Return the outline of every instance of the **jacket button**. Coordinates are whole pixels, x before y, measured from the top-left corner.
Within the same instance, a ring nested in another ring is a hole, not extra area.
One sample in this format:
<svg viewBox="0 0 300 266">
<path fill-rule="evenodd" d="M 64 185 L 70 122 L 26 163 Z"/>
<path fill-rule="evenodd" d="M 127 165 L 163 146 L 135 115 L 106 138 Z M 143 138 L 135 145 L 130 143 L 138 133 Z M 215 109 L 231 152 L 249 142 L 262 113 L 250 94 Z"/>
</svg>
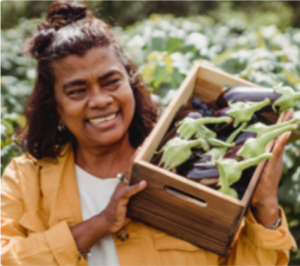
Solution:
<svg viewBox="0 0 300 266">
<path fill-rule="evenodd" d="M 124 229 L 120 230 L 117 234 L 117 238 L 121 241 L 123 242 L 126 241 L 129 237 L 129 236 L 128 232 Z"/>
</svg>

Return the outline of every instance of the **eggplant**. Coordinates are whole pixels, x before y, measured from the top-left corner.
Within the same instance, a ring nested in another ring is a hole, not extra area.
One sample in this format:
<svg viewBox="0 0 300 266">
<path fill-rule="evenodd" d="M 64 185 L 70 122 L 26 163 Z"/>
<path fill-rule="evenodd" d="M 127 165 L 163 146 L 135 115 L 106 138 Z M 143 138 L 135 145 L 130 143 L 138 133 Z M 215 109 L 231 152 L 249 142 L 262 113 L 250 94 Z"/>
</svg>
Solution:
<svg viewBox="0 0 300 266">
<path fill-rule="evenodd" d="M 199 159 L 198 159 L 191 162 L 182 164 L 182 165 L 177 168 L 177 173 L 191 180 L 202 184 L 208 186 L 213 187 L 217 186 L 219 177 L 219 171 L 217 167 L 211 164 L 203 163 L 199 162 Z"/>
<path fill-rule="evenodd" d="M 184 140 L 180 138 L 176 137 L 178 138 L 174 138 L 170 139 L 158 153 L 163 152 L 162 158 L 161 159 L 159 165 L 168 170 L 170 170 L 180 165 L 189 159 L 192 154 L 192 150 L 191 149 L 195 147 L 204 149 L 206 152 L 209 148 L 209 147 L 206 141 L 202 139 L 192 140 Z"/>
<path fill-rule="evenodd" d="M 263 135 L 271 132 L 278 129 L 283 127 L 283 126 L 292 124 L 300 121 L 300 119 L 296 118 L 294 118 L 290 120 L 282 123 L 269 126 L 267 126 L 262 123 L 257 123 L 249 126 L 237 137 L 235 141 L 234 141 L 236 145 L 239 145 L 245 142 L 247 139 L 252 138 L 258 138 Z"/>
<path fill-rule="evenodd" d="M 234 118 L 233 125 L 235 129 L 240 123 L 247 122 L 251 120 L 254 113 L 264 107 L 270 104 L 270 101 L 267 97 L 266 99 L 260 102 L 252 103 L 254 102 L 243 102 L 229 103 L 229 107 L 227 111 L 225 111 L 225 114 Z"/>
<path fill-rule="evenodd" d="M 234 118 L 231 123 L 225 124 L 226 123 L 216 124 L 214 126 L 214 131 L 218 133 L 217 134 L 222 136 L 230 134 L 234 129 Z M 214 116 L 215 117 L 232 117 L 226 113 L 230 111 L 230 107 L 226 107 L 222 109 L 217 111 Z M 256 123 L 258 120 L 257 116 L 254 112 L 248 122 L 249 125 Z M 240 110 L 242 114 L 243 111 L 244 110 Z"/>
<path fill-rule="evenodd" d="M 280 129 L 285 126 L 293 124 L 299 122 L 300 120 L 299 118 L 294 118 L 290 120 L 285 122 L 269 126 L 267 126 L 261 123 L 257 123 L 253 125 L 249 126 L 244 130 L 243 130 L 244 132 L 255 133 L 257 138 L 261 137 L 261 136 L 272 132 L 275 130 Z"/>
<path fill-rule="evenodd" d="M 236 191 L 238 195 L 238 199 L 242 199 L 246 190 L 247 190 L 249 184 L 256 169 L 256 166 L 252 166 L 244 170 L 240 179 L 229 187 L 233 188 Z"/>
<path fill-rule="evenodd" d="M 222 157 L 225 159 L 237 159 L 235 160 L 239 161 L 243 158 L 239 156 L 238 157 L 237 153 L 241 148 L 243 145 L 244 144 L 239 144 L 241 145 L 238 145 L 234 147 L 227 151 L 225 155 Z"/>
<path fill-rule="evenodd" d="M 179 134 L 177 132 L 178 127 L 175 127 L 167 134 L 165 136 L 158 147 L 157 151 L 158 150 L 161 150 L 164 145 L 171 139 L 176 138 L 174 137 L 179 137 Z M 158 165 L 161 160 L 162 156 L 162 153 L 155 153 L 154 157 L 152 158 L 151 163 L 155 165 Z"/>
<path fill-rule="evenodd" d="M 190 109 L 185 110 L 179 111 L 174 119 L 172 124 L 174 125 L 176 122 L 180 121 L 186 117 L 197 119 L 202 118 L 203 116 L 201 113 L 196 110 Z M 157 150 L 161 150 L 161 149 L 169 140 L 180 136 L 178 132 L 177 134 L 177 128 L 178 130 L 179 126 L 175 126 L 166 134 L 159 145 Z M 154 156 L 151 162 L 156 165 L 158 165 L 161 159 L 162 155 L 162 153 L 159 153 Z"/>
<path fill-rule="evenodd" d="M 216 104 L 219 109 L 221 109 L 229 106 L 229 102 L 247 101 L 254 102 L 259 102 L 265 100 L 267 97 L 272 102 L 276 101 L 281 95 L 281 94 L 276 92 L 271 88 L 260 88 L 248 87 L 244 86 L 242 87 L 233 87 L 223 91 L 218 97 L 216 101 Z"/>
<path fill-rule="evenodd" d="M 205 154 L 202 155 L 199 159 L 199 163 L 210 162 L 213 160 L 213 156 L 211 155 L 209 155 L 205 153 Z"/>
<path fill-rule="evenodd" d="M 263 108 L 259 111 L 279 111 L 281 112 L 287 109 L 291 108 L 295 105 L 296 101 L 300 100 L 300 92 L 295 92 L 292 88 L 288 87 L 283 87 L 279 84 L 277 87 L 271 88 L 264 88 L 242 87 L 234 87 L 224 91 L 219 96 L 216 101 L 216 105 L 217 105 L 219 109 L 226 107 L 228 107 L 230 102 L 234 103 L 235 102 L 247 101 L 254 102 L 258 102 L 262 101 L 267 98 L 270 100 L 270 105 Z"/>
<path fill-rule="evenodd" d="M 239 135 L 235 141 L 236 146 L 227 152 L 224 156 L 224 158 L 234 158 L 238 160 L 242 158 L 250 158 L 255 157 L 265 152 L 266 147 L 269 142 L 273 139 L 290 130 L 295 130 L 297 126 L 291 124 L 300 120 L 298 118 L 294 118 L 294 119 L 278 124 L 270 126 L 267 126 L 260 123 L 255 124 L 248 127 Z"/>
<path fill-rule="evenodd" d="M 253 132 L 242 132 L 236 139 L 234 142 L 236 146 L 238 146 L 244 143 L 247 139 L 251 138 L 255 138 L 257 135 L 257 133 Z"/>
<path fill-rule="evenodd" d="M 208 153 L 203 154 L 203 160 L 210 161 L 214 161 L 218 160 L 223 157 L 226 153 L 227 152 L 227 148 L 226 147 L 223 147 L 219 148 L 214 148 L 207 152 Z M 233 132 L 232 132 L 228 138 L 227 137 L 226 143 L 232 144 L 237 135 L 246 127 L 247 123 L 245 121 L 242 125 Z"/>
<path fill-rule="evenodd" d="M 219 191 L 229 196 L 236 198 L 238 198 L 238 193 L 231 187 L 230 186 L 235 183 L 239 180 L 244 170 L 250 167 L 258 164 L 263 160 L 272 158 L 274 156 L 270 153 L 264 153 L 254 158 L 246 159 L 239 162 L 233 159 L 224 159 L 214 162 L 214 165 L 218 167 L 220 174 L 219 179 L 219 183 L 220 187 Z"/>
<path fill-rule="evenodd" d="M 247 139 L 247 140 L 237 153 L 237 156 L 241 156 L 244 158 L 250 158 L 255 157 L 265 152 L 266 147 L 271 140 L 279 136 L 288 131 L 296 130 L 297 126 L 298 125 L 286 125 L 285 123 L 281 123 L 278 128 L 272 131 L 262 135 L 260 137 L 256 138 L 251 138 Z"/>
<path fill-rule="evenodd" d="M 173 122 L 174 125 L 186 118 L 194 119 L 198 119 L 203 117 L 203 115 L 199 112 L 197 110 L 189 109 L 188 110 L 184 110 L 179 112 L 176 116 Z M 163 139 L 161 142 L 160 147 L 162 147 L 166 142 L 172 138 L 179 137 L 180 135 L 177 131 L 179 127 L 180 126 L 175 126 L 169 132 Z"/>
<path fill-rule="evenodd" d="M 194 136 L 199 137 L 216 138 L 216 133 L 205 127 L 202 126 L 207 124 L 222 123 L 230 123 L 233 119 L 227 116 L 228 117 L 222 117 L 216 118 L 212 117 L 208 117 L 197 119 L 188 118 L 188 117 L 181 121 L 176 124 L 180 126 L 177 131 L 180 135 L 180 137 L 187 140 L 192 138 Z"/>
<path fill-rule="evenodd" d="M 183 110 L 177 113 L 174 119 L 174 125 L 177 122 L 182 120 L 187 117 L 195 119 L 198 119 L 204 117 L 204 115 L 200 111 L 192 109 L 186 109 L 188 110 Z"/>
</svg>

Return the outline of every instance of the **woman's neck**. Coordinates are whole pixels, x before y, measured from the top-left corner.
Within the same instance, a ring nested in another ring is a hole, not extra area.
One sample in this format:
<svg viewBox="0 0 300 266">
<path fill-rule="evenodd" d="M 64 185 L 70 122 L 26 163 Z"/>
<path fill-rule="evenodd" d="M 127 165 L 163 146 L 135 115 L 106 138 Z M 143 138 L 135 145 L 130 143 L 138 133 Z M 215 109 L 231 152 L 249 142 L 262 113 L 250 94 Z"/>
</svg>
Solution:
<svg viewBox="0 0 300 266">
<path fill-rule="evenodd" d="M 87 147 L 78 143 L 76 144 L 75 155 L 75 161 L 77 165 L 89 173 L 102 179 L 114 177 L 119 173 L 123 173 L 128 170 L 131 159 L 136 149 L 137 148 L 132 147 L 129 141 L 129 134 L 127 134 L 120 141 L 112 145 L 107 146 L 95 147 Z"/>
</svg>

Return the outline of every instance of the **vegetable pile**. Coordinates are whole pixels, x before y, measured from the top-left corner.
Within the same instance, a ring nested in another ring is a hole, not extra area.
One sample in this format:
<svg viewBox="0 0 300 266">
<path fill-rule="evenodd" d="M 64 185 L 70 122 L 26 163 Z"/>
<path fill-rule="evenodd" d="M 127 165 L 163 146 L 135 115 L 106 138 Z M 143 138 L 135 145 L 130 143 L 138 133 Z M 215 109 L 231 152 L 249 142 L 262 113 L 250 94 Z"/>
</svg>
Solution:
<svg viewBox="0 0 300 266">
<path fill-rule="evenodd" d="M 280 84 L 272 89 L 268 88 L 236 87 L 228 89 L 221 93 L 214 104 L 204 103 L 198 98 L 191 99 L 188 104 L 181 109 L 175 117 L 171 128 L 162 141 L 158 151 L 154 157 L 152 163 L 199 183 L 218 190 L 223 193 L 232 197 L 241 199 L 256 168 L 261 161 L 272 158 L 272 154 L 266 152 L 267 145 L 272 140 L 286 132 L 295 130 L 300 119 L 296 118 L 274 125 L 266 119 L 265 112 L 272 112 L 279 114 L 283 111 L 293 107 L 296 101 L 300 100 L 300 93 L 295 93 L 290 87 L 284 87 Z"/>
</svg>

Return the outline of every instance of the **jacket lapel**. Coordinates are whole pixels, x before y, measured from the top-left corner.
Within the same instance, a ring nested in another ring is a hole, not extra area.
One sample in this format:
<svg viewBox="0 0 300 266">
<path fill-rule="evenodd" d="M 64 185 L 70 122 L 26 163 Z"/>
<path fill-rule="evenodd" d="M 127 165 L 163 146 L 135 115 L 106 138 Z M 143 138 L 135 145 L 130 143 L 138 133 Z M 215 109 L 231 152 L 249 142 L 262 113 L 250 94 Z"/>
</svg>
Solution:
<svg viewBox="0 0 300 266">
<path fill-rule="evenodd" d="M 61 221 L 66 220 L 70 226 L 72 226 L 82 221 L 82 216 L 80 206 L 80 201 L 77 186 L 74 157 L 73 152 L 72 145 L 68 144 L 63 147 L 61 154 L 56 161 L 42 160 L 38 163 L 41 167 L 41 189 L 46 200 L 47 200 L 50 209 L 49 226 L 50 228 Z"/>
</svg>

